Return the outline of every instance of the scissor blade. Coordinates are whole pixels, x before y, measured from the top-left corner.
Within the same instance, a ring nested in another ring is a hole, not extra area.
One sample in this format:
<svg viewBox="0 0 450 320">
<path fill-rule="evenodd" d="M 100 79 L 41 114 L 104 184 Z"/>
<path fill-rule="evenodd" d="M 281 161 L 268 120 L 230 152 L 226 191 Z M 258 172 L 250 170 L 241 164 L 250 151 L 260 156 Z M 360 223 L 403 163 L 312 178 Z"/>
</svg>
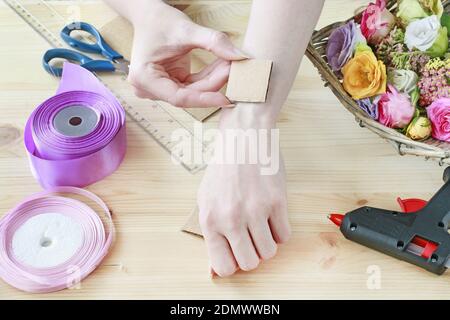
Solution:
<svg viewBox="0 0 450 320">
<path fill-rule="evenodd" d="M 129 66 L 130 62 L 128 60 L 122 59 L 117 59 L 119 60 L 114 60 L 114 64 L 117 72 L 118 71 L 128 75 L 129 71 Z"/>
</svg>

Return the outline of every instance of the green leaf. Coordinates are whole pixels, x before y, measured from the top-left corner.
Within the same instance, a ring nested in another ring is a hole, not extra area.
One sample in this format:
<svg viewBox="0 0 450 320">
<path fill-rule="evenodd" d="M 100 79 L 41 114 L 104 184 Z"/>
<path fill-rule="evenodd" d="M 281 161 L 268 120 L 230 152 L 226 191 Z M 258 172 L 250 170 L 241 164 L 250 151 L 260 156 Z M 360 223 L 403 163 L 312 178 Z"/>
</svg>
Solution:
<svg viewBox="0 0 450 320">
<path fill-rule="evenodd" d="M 441 24 L 442 26 L 447 28 L 447 30 L 450 30 L 450 16 L 449 14 L 444 12 L 441 18 Z"/>
</svg>

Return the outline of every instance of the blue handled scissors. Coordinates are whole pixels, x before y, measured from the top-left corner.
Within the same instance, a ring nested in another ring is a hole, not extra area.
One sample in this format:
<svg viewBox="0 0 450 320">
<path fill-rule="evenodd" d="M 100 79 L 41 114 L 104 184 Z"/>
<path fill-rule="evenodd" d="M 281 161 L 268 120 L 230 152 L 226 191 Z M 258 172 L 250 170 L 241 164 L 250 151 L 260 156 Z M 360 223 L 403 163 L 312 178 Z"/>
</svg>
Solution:
<svg viewBox="0 0 450 320">
<path fill-rule="evenodd" d="M 129 61 L 125 60 L 123 56 L 111 48 L 105 41 L 97 29 L 90 24 L 83 22 L 73 22 L 62 29 L 60 35 L 65 42 L 70 46 L 84 52 L 95 53 L 104 56 L 108 60 L 95 60 L 77 51 L 63 48 L 56 48 L 46 51 L 43 57 L 42 61 L 44 69 L 49 73 L 56 76 L 61 76 L 62 72 L 62 68 L 50 65 L 50 61 L 55 58 L 60 58 L 79 63 L 79 65 L 91 71 L 98 72 L 104 71 L 109 72 L 119 71 L 128 74 L 129 68 Z M 92 44 L 77 39 L 71 36 L 71 32 L 75 30 L 79 30 L 87 32 L 95 38 L 96 42 Z"/>
</svg>

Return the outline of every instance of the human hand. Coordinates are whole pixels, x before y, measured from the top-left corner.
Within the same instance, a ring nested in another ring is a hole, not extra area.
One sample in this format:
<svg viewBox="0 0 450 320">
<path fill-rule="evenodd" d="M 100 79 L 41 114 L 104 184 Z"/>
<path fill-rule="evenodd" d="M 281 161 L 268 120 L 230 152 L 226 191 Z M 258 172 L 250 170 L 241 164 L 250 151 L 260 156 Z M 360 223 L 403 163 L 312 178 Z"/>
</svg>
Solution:
<svg viewBox="0 0 450 320">
<path fill-rule="evenodd" d="M 211 268 L 213 272 L 222 277 L 231 275 L 239 268 L 246 271 L 256 268 L 260 261 L 272 258 L 276 253 L 278 244 L 286 242 L 290 235 L 290 226 L 288 221 L 285 174 L 283 162 L 279 156 L 279 170 L 270 175 L 261 175 L 262 164 L 226 164 L 212 162 L 207 168 L 198 192 L 199 220 L 206 243 L 209 255 Z"/>
<path fill-rule="evenodd" d="M 134 40 L 130 67 L 129 80 L 135 90 L 135 94 L 139 97 L 166 101 L 178 107 L 199 107 L 226 106 L 230 105 L 230 101 L 219 91 L 227 81 L 229 73 L 230 64 L 232 60 L 241 60 L 247 58 L 242 52 L 234 46 L 226 34 L 195 24 L 182 12 L 160 1 L 154 1 L 148 9 L 143 9 L 142 13 L 134 15 L 132 21 L 134 28 Z M 189 52 L 197 47 L 211 52 L 219 58 L 198 73 L 191 74 Z"/>
</svg>

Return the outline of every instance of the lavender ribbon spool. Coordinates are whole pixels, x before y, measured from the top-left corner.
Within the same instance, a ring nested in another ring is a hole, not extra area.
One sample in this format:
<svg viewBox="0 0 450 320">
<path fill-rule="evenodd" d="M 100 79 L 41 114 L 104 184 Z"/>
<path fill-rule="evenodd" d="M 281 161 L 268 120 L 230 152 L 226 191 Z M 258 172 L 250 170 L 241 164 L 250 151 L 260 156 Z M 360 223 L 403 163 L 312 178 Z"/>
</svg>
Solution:
<svg viewBox="0 0 450 320">
<path fill-rule="evenodd" d="M 96 268 L 107 254 L 113 241 L 115 232 L 108 207 L 102 200 L 92 193 L 82 189 L 71 187 L 58 187 L 32 195 L 24 200 L 4 216 L 0 221 L 0 277 L 14 287 L 24 291 L 35 293 L 43 293 L 61 290 L 76 285 Z M 104 216 L 103 220 L 92 207 L 76 199 L 61 196 L 57 193 L 68 193 L 88 198 L 99 207 Z M 75 242 L 72 238 L 67 239 L 68 231 L 78 235 Z M 54 258 L 54 251 L 65 253 Z"/>
<path fill-rule="evenodd" d="M 57 186 L 70 186 L 83 187 L 100 180 L 111 174 L 118 168 L 124 157 L 126 149 L 125 113 L 117 99 L 88 70 L 73 64 L 65 63 L 60 86 L 56 95 L 45 101 L 34 110 L 26 123 L 24 138 L 29 157 L 30 166 L 34 176 L 45 189 Z"/>
</svg>

